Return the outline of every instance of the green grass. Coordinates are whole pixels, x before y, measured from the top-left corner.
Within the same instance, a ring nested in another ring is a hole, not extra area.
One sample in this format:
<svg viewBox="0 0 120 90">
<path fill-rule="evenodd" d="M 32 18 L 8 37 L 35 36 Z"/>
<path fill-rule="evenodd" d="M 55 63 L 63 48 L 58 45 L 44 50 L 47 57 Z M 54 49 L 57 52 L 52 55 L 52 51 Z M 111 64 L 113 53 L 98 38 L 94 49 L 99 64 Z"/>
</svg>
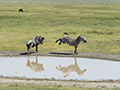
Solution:
<svg viewBox="0 0 120 90">
<path fill-rule="evenodd" d="M 107 4 L 106 3 L 112 4 L 116 4 L 120 3 L 120 0 L 0 0 L 0 3 L 50 3 L 48 4 L 53 3 L 51 4 L 55 3 L 53 4 L 58 3 L 78 3 L 87 4 L 85 3 L 89 4 L 93 4 L 94 2 L 94 4 L 99 3 L 99 4 L 103 3 Z"/>
<path fill-rule="evenodd" d="M 46 85 L 42 86 L 36 85 L 1 85 L 0 88 L 0 90 L 94 90 L 92 89 L 83 88 L 69 87 L 63 87 L 59 85 Z"/>
<path fill-rule="evenodd" d="M 107 88 L 103 86 L 102 88 L 102 86 L 97 88 L 91 88 L 77 87 L 73 87 L 75 86 L 71 87 L 65 87 L 61 85 L 46 85 L 42 86 L 36 85 L 21 85 L 15 84 L 17 85 L 0 85 L 0 90 L 110 90 Z M 111 90 L 119 90 L 119 88 L 112 88 L 114 89 L 109 89 Z"/>
<path fill-rule="evenodd" d="M 0 85 L 0 90 L 104 90 L 102 89 L 107 90 L 109 90 L 105 87 L 101 87 L 101 89 L 95 88 L 89 88 L 75 87 L 64 87 L 60 85 L 46 85 L 42 86 L 36 85 L 19 85 L 15 84 L 17 85 Z M 110 89 L 113 90 L 119 90 L 119 88 L 113 88 L 115 89 Z"/>
<path fill-rule="evenodd" d="M 88 43 L 80 43 L 78 50 L 80 52 L 98 52 L 110 54 L 120 54 L 120 5 L 88 5 L 68 4 L 0 4 L 0 51 L 11 50 L 16 51 L 14 52 L 26 51 L 26 45 L 25 47 L 26 42 L 32 38 L 32 37 L 40 35 L 45 37 L 45 40 L 43 45 L 39 45 L 39 52 L 45 52 L 43 53 L 50 52 L 58 52 L 63 51 L 72 52 L 74 51 L 74 47 L 68 46 L 67 44 L 63 44 L 60 46 L 57 44 L 55 44 L 55 40 L 61 37 L 63 32 L 68 32 L 70 37 L 75 38 L 77 38 L 77 36 L 82 35 L 86 38 L 87 42 Z M 23 8 L 24 12 L 18 12 L 19 8 Z M 36 49 L 35 48 L 30 50 L 32 51 Z"/>
</svg>

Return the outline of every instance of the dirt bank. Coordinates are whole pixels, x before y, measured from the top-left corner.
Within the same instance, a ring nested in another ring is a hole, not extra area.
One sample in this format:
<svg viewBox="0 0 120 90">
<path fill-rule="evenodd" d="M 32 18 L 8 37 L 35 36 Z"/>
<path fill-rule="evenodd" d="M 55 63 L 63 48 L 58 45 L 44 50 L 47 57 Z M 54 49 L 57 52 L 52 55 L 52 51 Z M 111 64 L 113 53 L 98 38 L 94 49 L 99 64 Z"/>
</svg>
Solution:
<svg viewBox="0 0 120 90">
<path fill-rule="evenodd" d="M 29 56 L 27 55 L 36 56 L 46 56 L 61 57 L 71 57 L 86 58 L 101 59 L 105 60 L 120 61 L 120 55 L 118 54 L 107 54 L 92 52 L 79 52 L 78 55 L 74 55 L 73 53 L 69 52 L 53 52 L 43 53 L 37 52 L 39 53 L 34 52 L 30 52 L 30 54 L 27 53 L 29 52 L 24 51 L 20 52 L 8 51 L 0 51 L 0 56 L 8 56 L 12 57 L 13 56 Z"/>
<path fill-rule="evenodd" d="M 115 81 L 111 80 L 93 81 L 86 81 L 72 80 L 55 80 L 54 78 L 50 79 L 32 79 L 26 78 L 20 77 L 22 78 L 18 77 L 5 77 L 1 76 L 0 79 L 0 85 L 17 85 L 15 84 L 24 85 L 41 85 L 39 86 L 51 84 L 52 85 L 59 85 L 69 87 L 80 87 L 91 88 L 106 89 L 110 90 L 111 89 L 116 88 L 120 88 L 120 80 L 113 80 Z"/>
</svg>

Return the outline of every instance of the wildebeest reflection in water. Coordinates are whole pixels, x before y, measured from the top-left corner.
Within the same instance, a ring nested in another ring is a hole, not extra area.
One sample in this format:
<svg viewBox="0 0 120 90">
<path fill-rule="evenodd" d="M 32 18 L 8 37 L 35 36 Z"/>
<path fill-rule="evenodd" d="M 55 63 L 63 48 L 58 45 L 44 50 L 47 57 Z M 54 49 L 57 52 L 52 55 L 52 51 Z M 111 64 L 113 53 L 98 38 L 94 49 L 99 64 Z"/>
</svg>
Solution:
<svg viewBox="0 0 120 90">
<path fill-rule="evenodd" d="M 75 58 L 74 57 L 75 61 L 75 64 L 74 65 L 70 65 L 67 67 L 61 67 L 61 66 L 60 64 L 58 69 L 57 65 L 56 68 L 57 69 L 60 71 L 62 71 L 64 77 L 66 77 L 70 74 L 68 73 L 77 72 L 77 74 L 81 76 L 82 75 L 86 72 L 86 69 L 82 70 L 80 69 L 77 63 L 77 59 Z"/>
<path fill-rule="evenodd" d="M 44 69 L 43 64 L 38 63 L 38 60 L 36 56 L 36 62 L 32 62 L 28 59 L 30 58 L 28 58 L 26 66 L 31 69 L 31 70 L 35 72 L 39 72 L 44 71 Z"/>
</svg>

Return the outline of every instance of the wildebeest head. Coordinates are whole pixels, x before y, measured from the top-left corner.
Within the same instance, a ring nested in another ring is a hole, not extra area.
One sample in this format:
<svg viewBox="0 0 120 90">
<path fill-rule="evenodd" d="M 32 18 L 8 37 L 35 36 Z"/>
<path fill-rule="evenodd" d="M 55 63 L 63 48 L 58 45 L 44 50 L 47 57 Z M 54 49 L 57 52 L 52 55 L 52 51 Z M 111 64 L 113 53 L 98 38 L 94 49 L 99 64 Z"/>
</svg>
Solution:
<svg viewBox="0 0 120 90">
<path fill-rule="evenodd" d="M 38 39 L 41 45 L 42 44 L 43 44 L 44 37 L 40 36 L 39 35 Z"/>
</svg>

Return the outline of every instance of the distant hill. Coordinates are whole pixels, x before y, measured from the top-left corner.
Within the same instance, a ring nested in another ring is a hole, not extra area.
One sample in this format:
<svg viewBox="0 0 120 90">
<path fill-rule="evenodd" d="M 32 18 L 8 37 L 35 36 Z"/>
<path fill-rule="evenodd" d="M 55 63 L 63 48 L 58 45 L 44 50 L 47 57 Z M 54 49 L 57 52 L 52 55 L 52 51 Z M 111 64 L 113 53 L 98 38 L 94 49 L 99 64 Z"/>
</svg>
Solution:
<svg viewBox="0 0 120 90">
<path fill-rule="evenodd" d="M 88 4 L 99 4 L 103 3 L 104 5 L 104 3 L 113 4 L 120 4 L 120 0 L 0 0 L 0 3 L 75 3 Z"/>
</svg>

